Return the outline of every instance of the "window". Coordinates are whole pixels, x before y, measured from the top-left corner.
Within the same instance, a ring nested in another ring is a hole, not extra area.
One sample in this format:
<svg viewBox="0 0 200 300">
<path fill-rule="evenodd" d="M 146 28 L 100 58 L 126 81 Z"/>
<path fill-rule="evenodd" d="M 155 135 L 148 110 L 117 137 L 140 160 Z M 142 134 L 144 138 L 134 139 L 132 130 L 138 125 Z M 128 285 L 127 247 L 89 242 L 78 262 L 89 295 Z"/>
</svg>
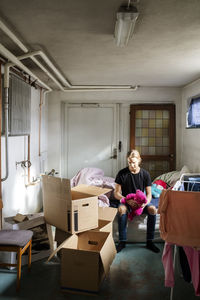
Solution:
<svg viewBox="0 0 200 300">
<path fill-rule="evenodd" d="M 190 102 L 187 114 L 187 122 L 186 127 L 189 128 L 200 128 L 200 97 L 196 98 L 192 98 Z"/>
</svg>

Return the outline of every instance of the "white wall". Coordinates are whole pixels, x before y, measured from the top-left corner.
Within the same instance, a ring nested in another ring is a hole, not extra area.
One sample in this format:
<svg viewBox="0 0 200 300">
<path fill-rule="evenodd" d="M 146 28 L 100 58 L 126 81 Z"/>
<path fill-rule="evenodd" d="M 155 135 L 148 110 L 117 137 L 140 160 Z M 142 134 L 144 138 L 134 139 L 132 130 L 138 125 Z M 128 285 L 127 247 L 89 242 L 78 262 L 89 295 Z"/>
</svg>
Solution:
<svg viewBox="0 0 200 300">
<path fill-rule="evenodd" d="M 200 172 L 200 129 L 186 129 L 186 120 L 187 104 L 188 100 L 192 97 L 200 94 L 200 79 L 183 88 L 182 95 L 182 116 L 181 133 L 182 137 L 181 154 L 181 160 L 182 164 L 184 164 L 188 166 L 191 172 Z"/>
<path fill-rule="evenodd" d="M 8 155 L 9 159 L 9 175 L 7 180 L 2 183 L 3 213 L 3 217 L 16 215 L 18 213 L 26 214 L 27 213 L 32 213 L 40 211 L 42 207 L 42 202 L 41 185 L 40 183 L 33 186 L 25 187 L 28 182 L 27 174 L 28 173 L 27 169 L 23 169 L 19 164 L 16 168 L 16 162 L 28 159 L 28 137 L 25 136 L 8 137 L 8 145 L 9 151 Z M 40 89 L 31 88 L 31 124 L 30 147 L 30 158 L 32 165 L 30 169 L 31 180 L 39 176 L 41 172 L 45 171 L 47 158 L 47 124 L 48 102 L 46 102 L 42 107 L 41 145 L 41 155 L 39 158 L 39 113 L 40 93 Z M 2 136 L 2 177 L 5 177 L 5 138 Z"/>
<path fill-rule="evenodd" d="M 123 151 L 121 155 L 120 168 L 125 164 L 125 154 L 129 146 L 129 116 L 130 104 L 149 103 L 176 103 L 176 133 L 177 139 L 176 143 L 177 155 L 177 169 L 180 169 L 183 165 L 187 165 L 192 172 L 200 172 L 199 154 L 200 148 L 200 129 L 185 129 L 185 117 L 188 98 L 200 94 L 200 80 L 187 86 L 182 90 L 178 88 L 157 87 L 141 87 L 135 92 L 123 91 L 125 92 L 88 92 L 80 93 L 74 92 L 70 93 L 54 92 L 50 93 L 42 108 L 41 147 L 41 155 L 39 158 L 39 112 L 40 92 L 32 87 L 31 100 L 31 160 L 32 164 L 31 169 L 31 179 L 39 176 L 41 172 L 49 171 L 53 168 L 60 173 L 61 167 L 62 141 L 62 130 L 61 121 L 64 117 L 61 103 L 65 102 L 70 103 L 116 103 L 120 104 L 120 139 L 123 143 Z M 16 169 L 16 161 L 26 160 L 28 148 L 27 143 L 27 137 L 19 136 L 17 137 L 9 137 L 9 176 L 6 181 L 2 183 L 2 193 L 4 206 L 3 211 L 3 216 L 10 216 L 18 213 L 31 213 L 39 211 L 42 207 L 41 185 L 39 184 L 32 186 L 26 188 L 27 178 L 27 170 L 23 170 L 19 165 Z M 4 139 L 2 136 L 2 178 L 5 174 Z M 47 147 L 48 149 L 48 165 L 47 162 Z"/>
<path fill-rule="evenodd" d="M 59 92 L 52 92 L 49 96 L 49 132 L 48 138 L 49 142 L 48 153 L 48 165 L 49 169 L 55 168 L 60 174 L 61 170 L 60 162 L 61 164 L 62 144 L 62 138 L 61 134 L 62 130 L 61 121 L 63 118 L 63 110 L 61 107 L 61 102 L 74 103 L 120 103 L 120 139 L 123 143 L 123 150 L 119 164 L 119 167 L 123 167 L 125 163 L 125 157 L 127 150 L 129 147 L 129 116 L 130 104 L 151 103 L 176 103 L 176 131 L 177 139 L 176 143 L 177 155 L 177 168 L 181 168 L 180 154 L 181 136 L 180 132 L 181 116 L 181 89 L 177 88 L 158 87 L 141 87 L 136 91 L 121 91 L 113 92 L 109 91 L 91 92 L 65 92 L 67 93 Z"/>
</svg>

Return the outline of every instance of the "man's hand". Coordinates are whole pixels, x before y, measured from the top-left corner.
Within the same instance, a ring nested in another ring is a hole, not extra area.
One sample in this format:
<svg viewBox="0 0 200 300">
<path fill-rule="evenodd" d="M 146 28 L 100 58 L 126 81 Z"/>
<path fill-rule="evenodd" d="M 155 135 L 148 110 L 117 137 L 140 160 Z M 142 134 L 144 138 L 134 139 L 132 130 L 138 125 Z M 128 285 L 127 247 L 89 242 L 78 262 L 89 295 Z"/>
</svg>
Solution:
<svg viewBox="0 0 200 300">
<path fill-rule="evenodd" d="M 133 209 L 136 209 L 142 206 L 138 204 L 135 200 L 131 199 L 127 200 L 126 199 L 127 204 L 131 206 Z"/>
</svg>

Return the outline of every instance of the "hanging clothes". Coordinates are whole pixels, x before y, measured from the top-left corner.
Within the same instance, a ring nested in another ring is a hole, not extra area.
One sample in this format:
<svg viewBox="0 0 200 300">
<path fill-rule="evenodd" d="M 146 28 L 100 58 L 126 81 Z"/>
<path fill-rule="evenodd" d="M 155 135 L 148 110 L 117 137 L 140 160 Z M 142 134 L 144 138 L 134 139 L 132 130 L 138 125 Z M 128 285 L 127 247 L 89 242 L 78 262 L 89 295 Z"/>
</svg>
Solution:
<svg viewBox="0 0 200 300">
<path fill-rule="evenodd" d="M 200 251 L 195 249 L 191 247 L 183 246 L 189 265 L 193 284 L 196 296 L 200 296 Z M 162 258 L 165 274 L 165 286 L 168 287 L 173 287 L 174 285 L 174 273 L 173 264 L 172 247 L 173 243 L 167 243 L 166 241 L 164 248 Z"/>
<path fill-rule="evenodd" d="M 189 283 L 191 282 L 191 273 L 190 268 L 187 257 L 183 248 L 184 247 L 178 246 L 179 259 L 182 272 L 184 280 Z"/>
<path fill-rule="evenodd" d="M 199 192 L 192 192 L 167 190 L 163 190 L 161 195 L 159 201 L 158 213 L 160 213 L 160 234 L 162 239 L 168 242 L 182 246 L 200 247 L 200 220 L 199 216 L 200 206 L 200 196 Z"/>
</svg>

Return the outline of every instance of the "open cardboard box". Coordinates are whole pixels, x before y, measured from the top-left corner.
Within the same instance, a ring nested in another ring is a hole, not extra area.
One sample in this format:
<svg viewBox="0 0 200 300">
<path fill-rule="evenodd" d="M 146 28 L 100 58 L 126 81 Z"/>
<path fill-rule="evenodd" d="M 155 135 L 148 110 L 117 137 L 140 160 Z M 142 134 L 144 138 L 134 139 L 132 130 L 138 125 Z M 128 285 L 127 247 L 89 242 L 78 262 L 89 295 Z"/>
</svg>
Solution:
<svg viewBox="0 0 200 300">
<path fill-rule="evenodd" d="M 91 230 L 95 231 L 110 232 L 112 233 L 113 223 L 113 221 L 117 213 L 117 209 L 116 208 L 108 207 L 98 207 L 98 213 L 99 217 L 98 222 L 98 227 L 94 229 Z M 64 231 L 57 228 L 56 227 L 55 239 L 57 243 L 58 247 L 65 239 L 69 238 L 70 234 Z"/>
<path fill-rule="evenodd" d="M 115 258 L 116 252 L 115 245 L 111 233 L 107 232 L 100 232 L 88 231 L 81 233 L 72 235 L 59 246 L 52 254 L 49 258 L 48 261 L 60 250 L 62 249 L 61 262 L 61 288 L 63 291 L 74 292 L 82 292 L 91 294 L 98 292 L 101 284 L 104 278 L 108 273 L 113 260 Z"/>
<path fill-rule="evenodd" d="M 64 231 L 68 232 L 72 234 L 81 232 L 96 228 L 98 227 L 98 196 L 106 193 L 111 190 L 103 188 L 94 186 L 83 185 L 79 185 L 71 189 L 69 179 L 60 178 L 46 175 L 42 176 L 43 188 L 43 198 L 44 216 L 47 223 L 52 225 Z"/>
<path fill-rule="evenodd" d="M 117 209 L 116 208 L 108 207 L 98 207 L 98 227 L 92 230 L 96 231 L 111 232 L 112 234 L 113 222 L 117 213 Z"/>
</svg>

